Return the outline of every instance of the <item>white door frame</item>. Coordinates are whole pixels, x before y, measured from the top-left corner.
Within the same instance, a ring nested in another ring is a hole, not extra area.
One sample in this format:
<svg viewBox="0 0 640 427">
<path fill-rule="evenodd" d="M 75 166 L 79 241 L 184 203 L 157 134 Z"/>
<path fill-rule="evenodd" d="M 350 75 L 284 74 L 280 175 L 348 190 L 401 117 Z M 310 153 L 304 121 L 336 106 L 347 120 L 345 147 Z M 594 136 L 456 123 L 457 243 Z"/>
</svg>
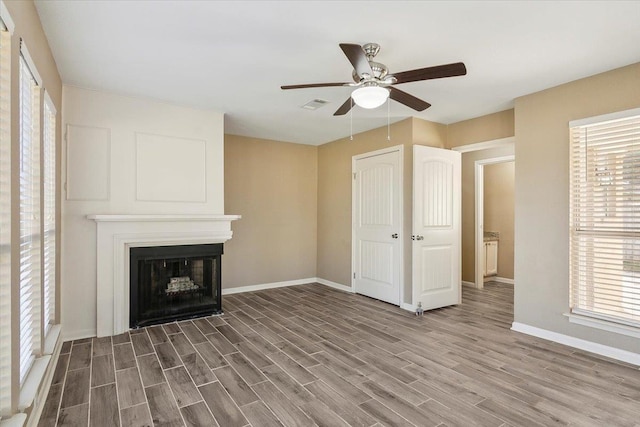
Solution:
<svg viewBox="0 0 640 427">
<path fill-rule="evenodd" d="M 403 221 L 404 217 L 404 203 L 403 199 L 404 187 L 404 145 L 398 145 L 352 156 L 352 178 L 356 170 L 356 161 L 366 158 L 378 155 L 386 154 L 394 152 L 399 152 L 400 158 L 399 166 L 400 184 L 399 202 L 400 208 L 400 223 L 399 230 L 401 230 L 399 238 L 400 242 L 400 262 L 399 271 L 400 275 L 399 294 L 399 303 L 401 307 L 404 303 L 404 245 L 405 241 Z M 352 179 L 352 238 L 352 252 L 351 275 L 351 290 L 356 293 L 355 282 L 356 243 L 355 228 L 357 220 L 355 215 L 356 211 L 356 202 L 355 198 L 356 190 L 356 180 Z"/>
<path fill-rule="evenodd" d="M 482 290 L 484 286 L 484 278 L 482 265 L 484 261 L 483 252 L 484 254 L 484 166 L 486 165 L 510 162 L 515 161 L 515 155 L 509 155 L 505 156 L 495 157 L 475 161 L 475 287 Z"/>
</svg>

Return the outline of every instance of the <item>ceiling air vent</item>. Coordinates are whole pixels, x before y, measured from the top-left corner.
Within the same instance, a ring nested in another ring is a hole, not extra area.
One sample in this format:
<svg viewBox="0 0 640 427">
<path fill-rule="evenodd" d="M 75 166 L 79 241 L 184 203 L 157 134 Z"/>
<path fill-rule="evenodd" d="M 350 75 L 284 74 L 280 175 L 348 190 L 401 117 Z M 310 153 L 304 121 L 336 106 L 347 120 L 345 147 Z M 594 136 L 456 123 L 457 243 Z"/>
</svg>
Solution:
<svg viewBox="0 0 640 427">
<path fill-rule="evenodd" d="M 325 100 L 319 99 L 315 99 L 311 101 L 310 101 L 302 106 L 301 108 L 309 110 L 315 110 L 329 103 L 330 102 Z"/>
</svg>

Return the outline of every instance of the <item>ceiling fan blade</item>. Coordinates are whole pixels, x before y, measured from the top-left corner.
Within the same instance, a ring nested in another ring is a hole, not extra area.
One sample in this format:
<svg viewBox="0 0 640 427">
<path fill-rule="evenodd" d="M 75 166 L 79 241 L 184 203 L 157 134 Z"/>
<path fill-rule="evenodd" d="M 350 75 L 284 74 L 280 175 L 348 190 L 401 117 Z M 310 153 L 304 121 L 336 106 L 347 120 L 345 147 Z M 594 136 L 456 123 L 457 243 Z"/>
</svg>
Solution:
<svg viewBox="0 0 640 427">
<path fill-rule="evenodd" d="M 339 116 L 344 115 L 351 110 L 353 103 L 353 102 L 350 96 L 334 114 L 334 116 Z"/>
<path fill-rule="evenodd" d="M 418 69 L 396 73 L 393 74 L 396 80 L 395 84 L 405 83 L 424 80 L 434 79 L 457 76 L 466 75 L 466 68 L 463 62 L 455 63 Z"/>
<path fill-rule="evenodd" d="M 407 106 L 417 111 L 422 111 L 430 107 L 431 104 L 405 92 L 398 89 L 394 87 L 390 87 L 390 98 Z"/>
<path fill-rule="evenodd" d="M 373 77 L 373 71 L 368 61 L 365 53 L 361 46 L 356 44 L 343 44 L 345 43 L 339 45 L 350 62 L 353 66 L 359 76 L 361 77 L 366 74 Z"/>
<path fill-rule="evenodd" d="M 320 87 L 330 87 L 345 86 L 349 86 L 353 84 L 351 83 L 345 83 L 341 82 L 339 83 L 318 83 L 310 84 L 290 85 L 286 85 L 280 87 L 284 90 L 291 89 L 315 88 Z"/>
</svg>

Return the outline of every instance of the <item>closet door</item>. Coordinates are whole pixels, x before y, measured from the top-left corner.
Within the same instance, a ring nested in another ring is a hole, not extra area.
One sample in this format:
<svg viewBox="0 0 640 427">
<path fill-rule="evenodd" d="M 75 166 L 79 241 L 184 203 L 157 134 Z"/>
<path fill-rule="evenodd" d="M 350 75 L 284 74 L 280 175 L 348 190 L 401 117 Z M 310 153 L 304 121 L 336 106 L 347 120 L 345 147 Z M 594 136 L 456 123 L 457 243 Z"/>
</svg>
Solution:
<svg viewBox="0 0 640 427">
<path fill-rule="evenodd" d="M 370 153 L 354 157 L 353 162 L 353 283 L 355 292 L 397 305 L 400 305 L 400 288 L 402 264 L 402 208 L 401 195 L 402 189 L 401 152 L 399 148 L 383 152 Z"/>
</svg>

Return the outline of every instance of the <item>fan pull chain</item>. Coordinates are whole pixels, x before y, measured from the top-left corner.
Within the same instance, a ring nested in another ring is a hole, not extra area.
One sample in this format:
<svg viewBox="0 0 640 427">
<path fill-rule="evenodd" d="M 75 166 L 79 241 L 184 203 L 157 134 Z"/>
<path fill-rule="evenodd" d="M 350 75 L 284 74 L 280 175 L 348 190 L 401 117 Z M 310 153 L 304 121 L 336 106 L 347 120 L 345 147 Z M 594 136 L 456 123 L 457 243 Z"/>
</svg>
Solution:
<svg viewBox="0 0 640 427">
<path fill-rule="evenodd" d="M 353 98 L 350 97 L 350 102 L 351 106 L 350 111 L 350 141 L 353 141 Z"/>
<path fill-rule="evenodd" d="M 390 98 L 387 98 L 387 140 L 390 141 Z"/>
</svg>

